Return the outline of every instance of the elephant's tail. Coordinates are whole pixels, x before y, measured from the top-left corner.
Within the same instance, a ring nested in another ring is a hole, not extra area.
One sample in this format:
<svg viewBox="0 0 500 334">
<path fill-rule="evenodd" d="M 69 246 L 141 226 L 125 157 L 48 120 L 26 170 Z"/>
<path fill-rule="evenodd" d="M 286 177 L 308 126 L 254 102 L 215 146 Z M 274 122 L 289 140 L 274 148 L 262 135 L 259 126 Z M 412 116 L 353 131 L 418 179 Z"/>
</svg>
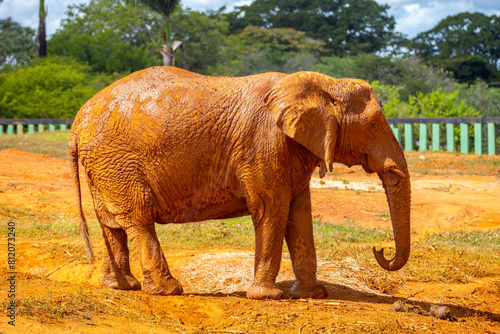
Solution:
<svg viewBox="0 0 500 334">
<path fill-rule="evenodd" d="M 92 248 L 90 241 L 88 229 L 86 220 L 83 211 L 81 199 L 81 192 L 79 172 L 78 152 L 75 144 L 73 148 L 70 143 L 69 157 L 75 186 L 76 197 L 78 209 L 78 213 L 80 220 L 80 229 L 81 233 L 87 252 L 89 259 L 89 263 L 93 264 L 95 260 L 93 253 Z"/>
</svg>

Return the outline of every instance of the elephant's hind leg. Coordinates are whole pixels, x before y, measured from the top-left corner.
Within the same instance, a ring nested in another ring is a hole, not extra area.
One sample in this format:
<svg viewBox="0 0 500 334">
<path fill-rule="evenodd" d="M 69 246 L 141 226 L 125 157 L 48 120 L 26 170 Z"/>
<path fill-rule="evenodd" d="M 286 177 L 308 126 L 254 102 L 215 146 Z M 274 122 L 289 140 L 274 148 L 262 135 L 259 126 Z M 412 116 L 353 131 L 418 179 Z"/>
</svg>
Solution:
<svg viewBox="0 0 500 334">
<path fill-rule="evenodd" d="M 104 241 L 106 248 L 106 254 L 103 261 L 101 277 L 99 281 L 100 285 L 115 289 L 128 290 L 141 290 L 141 283 L 133 276 L 130 270 L 129 257 L 129 250 L 127 244 L 127 236 L 124 230 L 117 224 L 114 216 L 108 211 L 100 194 L 90 182 L 89 187 L 94 200 L 95 211 L 100 224 Z"/>
<path fill-rule="evenodd" d="M 124 230 L 120 228 L 117 229 L 109 228 L 101 224 L 102 232 L 107 251 L 107 253 L 103 261 L 102 274 L 99 283 L 100 285 L 115 289 L 130 290 L 141 290 L 141 283 L 133 276 L 130 270 L 129 257 L 129 250 L 127 244 L 127 236 Z"/>
<path fill-rule="evenodd" d="M 131 239 L 132 244 L 140 259 L 141 264 L 144 276 L 143 285 L 143 289 L 146 293 L 162 295 L 180 295 L 183 291 L 181 284 L 172 276 L 169 270 L 168 265 L 163 253 L 155 231 L 155 227 L 154 223 L 142 224 L 132 224 L 127 228 L 127 232 Z"/>
</svg>

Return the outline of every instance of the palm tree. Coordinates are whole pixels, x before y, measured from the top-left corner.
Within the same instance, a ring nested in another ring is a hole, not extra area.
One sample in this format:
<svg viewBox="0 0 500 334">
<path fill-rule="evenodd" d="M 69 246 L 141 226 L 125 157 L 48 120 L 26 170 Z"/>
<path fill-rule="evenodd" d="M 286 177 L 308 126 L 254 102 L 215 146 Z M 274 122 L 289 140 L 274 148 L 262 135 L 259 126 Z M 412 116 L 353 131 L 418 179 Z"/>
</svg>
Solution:
<svg viewBox="0 0 500 334">
<path fill-rule="evenodd" d="M 45 19 L 47 14 L 47 10 L 44 3 L 44 0 L 40 0 L 39 15 L 39 24 L 37 38 L 37 56 L 40 57 L 44 57 L 47 55 L 46 38 L 46 31 Z"/>
<path fill-rule="evenodd" d="M 140 4 L 146 6 L 164 16 L 166 20 L 164 28 L 162 32 L 163 38 L 163 45 L 162 50 L 156 50 L 163 55 L 163 66 L 175 66 L 175 51 L 180 48 L 184 53 L 184 43 L 179 41 L 175 41 L 171 44 L 170 37 L 170 16 L 180 2 L 180 0 L 125 0 L 129 3 L 136 6 Z"/>
</svg>

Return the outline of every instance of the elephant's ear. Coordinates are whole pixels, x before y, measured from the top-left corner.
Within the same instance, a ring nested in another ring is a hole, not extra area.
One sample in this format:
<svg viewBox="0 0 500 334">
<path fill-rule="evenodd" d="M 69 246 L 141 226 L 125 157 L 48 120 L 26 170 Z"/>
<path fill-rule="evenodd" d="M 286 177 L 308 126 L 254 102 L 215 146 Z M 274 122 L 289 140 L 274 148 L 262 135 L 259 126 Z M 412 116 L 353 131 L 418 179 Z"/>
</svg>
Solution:
<svg viewBox="0 0 500 334">
<path fill-rule="evenodd" d="M 287 135 L 304 146 L 317 156 L 329 163 L 333 163 L 334 152 L 339 128 L 336 116 L 337 107 L 334 100 L 327 90 L 329 86 L 331 87 L 335 80 L 321 74 L 313 72 L 299 72 L 287 76 L 276 83 L 266 97 L 267 106 L 278 127 Z"/>
</svg>

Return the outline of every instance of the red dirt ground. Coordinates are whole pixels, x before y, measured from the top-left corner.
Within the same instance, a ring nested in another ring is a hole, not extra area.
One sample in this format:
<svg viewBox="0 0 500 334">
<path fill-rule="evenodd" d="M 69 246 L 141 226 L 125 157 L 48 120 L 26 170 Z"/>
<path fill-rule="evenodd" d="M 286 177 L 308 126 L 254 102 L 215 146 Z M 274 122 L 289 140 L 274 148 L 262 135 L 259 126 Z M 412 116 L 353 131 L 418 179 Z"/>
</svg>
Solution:
<svg viewBox="0 0 500 334">
<path fill-rule="evenodd" d="M 406 333 L 415 332 L 450 333 L 500 333 L 500 277 L 487 277 L 460 284 L 412 281 L 403 282 L 389 295 L 373 289 L 367 282 L 377 276 L 391 282 L 400 282 L 397 274 L 363 268 L 350 258 L 338 264 L 319 258 L 318 277 L 327 286 L 328 298 L 323 300 L 254 301 L 244 298 L 246 289 L 251 283 L 253 264 L 252 253 L 226 248 L 190 251 L 169 251 L 166 255 L 173 273 L 184 285 L 185 295 L 173 297 L 150 296 L 138 291 L 116 291 L 99 287 L 100 264 L 87 265 L 80 237 L 50 238 L 27 237 L 17 232 L 17 298 L 34 298 L 51 300 L 49 312 L 57 312 L 58 304 L 68 304 L 81 298 L 88 309 L 54 320 L 53 314 L 17 315 L 15 328 L 8 325 L 5 313 L 0 316 L 1 333 L 230 333 L 348 333 L 369 332 Z M 418 154 L 407 154 L 412 178 L 412 231 L 414 240 L 434 231 L 492 229 L 500 227 L 500 157 L 479 157 L 440 153 Z M 69 165 L 66 161 L 16 150 L 2 150 L 0 154 L 0 221 L 3 226 L 14 219 L 20 226 L 30 221 L 56 221 L 65 216 L 76 223 L 76 209 Z M 359 168 L 348 168 L 338 165 L 334 172 L 322 180 L 312 178 L 313 219 L 340 224 L 350 219 L 369 227 L 389 227 L 391 222 L 383 219 L 388 210 L 378 177 L 368 175 Z M 405 300 L 427 312 L 433 304 L 447 305 L 456 321 L 441 320 L 422 314 L 390 311 L 391 305 L 398 300 Z M 288 256 L 284 255 L 278 284 L 287 292 L 291 287 L 293 276 Z M 88 190 L 82 181 L 84 210 L 89 220 L 93 220 L 92 205 Z M 8 290 L 6 280 L 2 278 L 0 297 L 6 301 Z M 138 279 L 142 279 L 139 263 L 133 260 L 132 270 Z M 92 240 L 98 259 L 102 253 L 101 240 Z M 7 260 L 6 237 L 2 242 L 0 257 Z M 0 262 L 0 272 L 7 274 L 6 260 Z"/>
</svg>

